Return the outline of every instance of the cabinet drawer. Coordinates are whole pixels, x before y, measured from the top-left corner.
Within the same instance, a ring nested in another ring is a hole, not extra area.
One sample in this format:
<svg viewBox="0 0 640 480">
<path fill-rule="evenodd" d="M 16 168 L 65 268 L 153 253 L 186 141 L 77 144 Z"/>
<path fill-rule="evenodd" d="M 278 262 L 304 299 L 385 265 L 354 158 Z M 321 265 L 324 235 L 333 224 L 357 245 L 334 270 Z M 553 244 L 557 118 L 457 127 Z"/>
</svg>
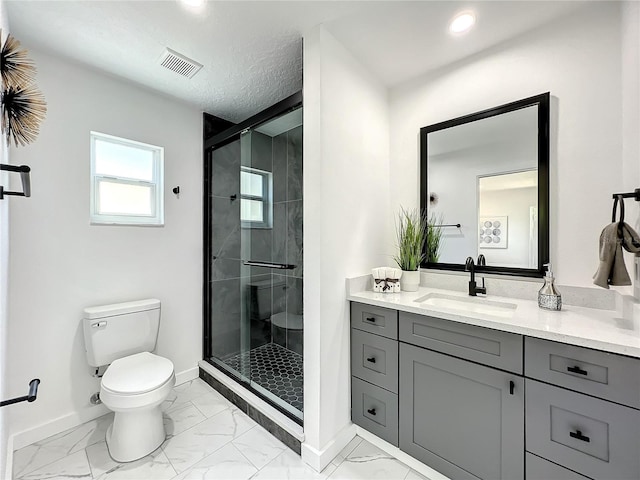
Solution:
<svg viewBox="0 0 640 480">
<path fill-rule="evenodd" d="M 398 446 L 398 396 L 386 390 L 352 376 L 351 393 L 352 391 L 352 420 L 355 424 L 359 425 L 395 446 Z"/>
<path fill-rule="evenodd" d="M 609 400 L 636 408 L 640 408 L 640 360 L 615 354 L 534 338 L 526 337 L 525 342 L 525 372 L 526 376 Z"/>
<path fill-rule="evenodd" d="M 522 374 L 523 366 L 523 341 L 521 335 L 440 319 L 432 317 L 404 312 L 400 312 L 399 325 L 399 337 L 401 341 L 501 369 L 515 373 Z"/>
<path fill-rule="evenodd" d="M 351 370 L 353 375 L 361 379 L 395 393 L 398 391 L 398 343 L 394 340 L 358 330 L 352 328 L 351 333 Z"/>
<path fill-rule="evenodd" d="M 525 461 L 526 463 L 526 480 L 588 480 L 588 478 L 577 473 L 562 467 L 537 456 L 527 452 Z"/>
<path fill-rule="evenodd" d="M 398 312 L 395 310 L 369 305 L 353 302 L 351 302 L 351 327 L 362 330 L 393 339 L 397 339 L 398 321 Z"/>
<path fill-rule="evenodd" d="M 531 380 L 526 379 L 526 440 L 527 450 L 586 476 L 611 480 L 618 479 L 640 479 L 640 411 L 631 408 Z"/>
</svg>

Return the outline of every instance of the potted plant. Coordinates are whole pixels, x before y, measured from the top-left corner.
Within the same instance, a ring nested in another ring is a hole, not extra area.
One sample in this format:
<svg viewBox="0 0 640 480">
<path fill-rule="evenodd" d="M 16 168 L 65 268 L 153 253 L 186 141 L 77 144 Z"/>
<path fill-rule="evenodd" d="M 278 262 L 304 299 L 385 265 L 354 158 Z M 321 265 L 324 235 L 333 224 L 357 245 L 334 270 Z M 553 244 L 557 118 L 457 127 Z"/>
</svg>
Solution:
<svg viewBox="0 0 640 480">
<path fill-rule="evenodd" d="M 428 224 L 426 216 L 421 213 L 417 210 L 406 210 L 401 207 L 396 225 L 396 232 L 398 244 L 398 254 L 394 256 L 394 260 L 403 271 L 400 281 L 402 291 L 417 291 L 420 283 L 420 276 L 419 267 L 425 256 L 423 249 L 427 238 Z"/>
</svg>

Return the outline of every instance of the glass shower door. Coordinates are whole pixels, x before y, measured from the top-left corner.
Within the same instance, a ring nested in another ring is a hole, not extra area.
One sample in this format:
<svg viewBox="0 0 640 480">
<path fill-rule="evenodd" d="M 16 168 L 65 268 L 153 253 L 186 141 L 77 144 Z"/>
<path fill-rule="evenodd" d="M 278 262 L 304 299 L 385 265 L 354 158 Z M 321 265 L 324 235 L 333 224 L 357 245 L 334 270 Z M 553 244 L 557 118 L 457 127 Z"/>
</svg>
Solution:
<svg viewBox="0 0 640 480">
<path fill-rule="evenodd" d="M 302 112 L 301 108 L 242 132 L 236 140 L 212 151 L 211 185 L 214 199 L 211 205 L 211 231 L 213 258 L 211 273 L 211 334 L 212 354 L 210 361 L 247 384 L 253 390 L 296 419 L 302 420 L 302 349 L 303 323 L 302 300 Z M 214 194 L 221 189 L 225 194 L 218 197 Z M 218 292 L 214 286 L 227 285 Z"/>
</svg>

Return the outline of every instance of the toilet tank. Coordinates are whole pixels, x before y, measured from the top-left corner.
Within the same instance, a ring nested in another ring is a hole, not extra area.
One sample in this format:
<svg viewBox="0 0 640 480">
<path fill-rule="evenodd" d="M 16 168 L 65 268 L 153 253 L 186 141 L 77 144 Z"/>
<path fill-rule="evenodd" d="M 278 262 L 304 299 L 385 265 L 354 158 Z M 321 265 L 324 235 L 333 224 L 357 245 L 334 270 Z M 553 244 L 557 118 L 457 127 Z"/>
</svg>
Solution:
<svg viewBox="0 0 640 480">
<path fill-rule="evenodd" d="M 156 346 L 160 317 L 160 301 L 156 299 L 147 299 L 137 301 L 85 308 L 83 314 L 83 326 L 87 359 L 89 364 L 94 367 L 109 365 L 115 360 L 126 356 L 147 351 L 152 352 Z"/>
</svg>

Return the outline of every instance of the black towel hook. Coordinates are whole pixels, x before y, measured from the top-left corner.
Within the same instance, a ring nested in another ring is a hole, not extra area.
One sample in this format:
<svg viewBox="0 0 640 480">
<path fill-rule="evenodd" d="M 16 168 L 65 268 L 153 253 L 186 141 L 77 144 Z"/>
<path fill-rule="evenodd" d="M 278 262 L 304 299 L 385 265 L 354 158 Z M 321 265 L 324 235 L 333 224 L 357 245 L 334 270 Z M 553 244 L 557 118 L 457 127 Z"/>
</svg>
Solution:
<svg viewBox="0 0 640 480">
<path fill-rule="evenodd" d="M 619 222 L 622 223 L 624 222 L 625 212 L 624 198 L 622 194 L 618 194 L 614 196 L 614 201 L 612 215 L 612 223 L 616 223 L 617 209 L 618 204 L 620 204 L 620 218 Z"/>
</svg>

